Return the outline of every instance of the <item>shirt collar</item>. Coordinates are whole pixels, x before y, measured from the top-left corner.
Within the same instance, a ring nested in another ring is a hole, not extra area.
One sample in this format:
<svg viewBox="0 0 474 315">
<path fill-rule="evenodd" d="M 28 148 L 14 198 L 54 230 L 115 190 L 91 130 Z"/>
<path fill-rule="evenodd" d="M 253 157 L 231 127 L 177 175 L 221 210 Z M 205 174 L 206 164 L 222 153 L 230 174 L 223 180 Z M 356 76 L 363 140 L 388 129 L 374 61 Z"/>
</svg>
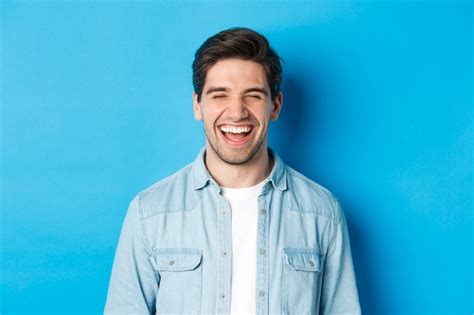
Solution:
<svg viewBox="0 0 474 315">
<path fill-rule="evenodd" d="M 203 147 L 198 154 L 195 160 L 192 165 L 193 183 L 193 189 L 197 190 L 203 188 L 210 182 L 218 187 L 218 185 L 209 173 L 205 165 L 204 159 L 205 157 L 205 147 Z M 269 176 L 267 181 L 270 181 L 273 187 L 278 190 L 282 190 L 282 191 L 287 189 L 287 176 L 286 169 L 285 165 L 279 156 L 275 151 L 268 147 L 268 153 L 272 156 L 274 160 L 274 164 L 271 172 Z"/>
</svg>

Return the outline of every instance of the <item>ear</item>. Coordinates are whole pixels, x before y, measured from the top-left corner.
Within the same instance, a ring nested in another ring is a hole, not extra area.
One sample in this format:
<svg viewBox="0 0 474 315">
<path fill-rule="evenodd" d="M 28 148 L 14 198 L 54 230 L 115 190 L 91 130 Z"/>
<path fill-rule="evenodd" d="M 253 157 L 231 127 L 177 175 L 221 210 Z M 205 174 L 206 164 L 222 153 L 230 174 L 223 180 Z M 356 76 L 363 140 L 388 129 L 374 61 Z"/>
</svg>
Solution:
<svg viewBox="0 0 474 315">
<path fill-rule="evenodd" d="M 198 96 L 194 91 L 192 96 L 193 98 L 193 108 L 194 116 L 196 120 L 202 120 L 202 116 L 200 103 L 198 100 Z"/>
<path fill-rule="evenodd" d="M 281 92 L 281 90 L 275 97 L 275 98 L 273 101 L 273 107 L 270 118 L 273 121 L 277 120 L 282 107 L 283 101 L 283 96 Z"/>
</svg>

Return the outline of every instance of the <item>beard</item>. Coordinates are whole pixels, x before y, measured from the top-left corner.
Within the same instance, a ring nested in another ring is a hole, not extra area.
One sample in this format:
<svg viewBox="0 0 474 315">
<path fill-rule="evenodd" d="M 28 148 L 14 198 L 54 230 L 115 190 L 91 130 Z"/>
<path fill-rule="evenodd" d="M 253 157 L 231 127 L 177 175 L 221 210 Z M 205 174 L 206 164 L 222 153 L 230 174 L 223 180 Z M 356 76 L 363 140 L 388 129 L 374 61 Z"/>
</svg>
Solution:
<svg viewBox="0 0 474 315">
<path fill-rule="evenodd" d="M 204 126 L 204 130 L 207 140 L 210 145 L 212 149 L 221 160 L 226 163 L 232 165 L 242 165 L 247 163 L 253 159 L 257 154 L 265 140 L 264 134 L 256 135 L 256 141 L 250 143 L 247 147 L 240 149 L 227 147 L 226 145 L 220 142 L 219 137 L 216 133 L 217 128 L 210 129 Z M 255 133 L 255 130 L 251 131 Z M 218 130 L 217 132 L 222 132 Z"/>
</svg>

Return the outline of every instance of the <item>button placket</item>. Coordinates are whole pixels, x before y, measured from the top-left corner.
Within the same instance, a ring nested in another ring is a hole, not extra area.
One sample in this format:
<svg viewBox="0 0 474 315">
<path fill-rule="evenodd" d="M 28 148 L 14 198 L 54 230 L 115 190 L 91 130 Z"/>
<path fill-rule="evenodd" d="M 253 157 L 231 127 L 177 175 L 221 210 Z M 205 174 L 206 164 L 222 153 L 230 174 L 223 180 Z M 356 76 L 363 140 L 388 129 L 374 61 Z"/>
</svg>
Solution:
<svg viewBox="0 0 474 315">
<path fill-rule="evenodd" d="M 268 239 L 268 221 L 269 223 L 267 207 L 268 206 L 267 199 L 270 199 L 271 192 L 258 197 L 259 215 L 258 219 L 257 242 L 257 246 L 259 255 L 257 257 L 257 280 L 256 284 L 257 288 L 256 314 L 266 314 L 268 310 L 268 297 L 266 293 L 268 290 L 268 256 L 266 251 Z"/>
<path fill-rule="evenodd" d="M 230 305 L 230 299 L 228 297 L 230 293 L 231 265 L 230 254 L 229 250 L 231 247 L 231 234 L 230 205 L 226 199 L 221 195 L 219 193 L 219 207 L 217 211 L 218 213 L 218 240 L 219 252 L 217 282 L 217 297 L 216 309 L 219 313 L 228 312 Z"/>
</svg>

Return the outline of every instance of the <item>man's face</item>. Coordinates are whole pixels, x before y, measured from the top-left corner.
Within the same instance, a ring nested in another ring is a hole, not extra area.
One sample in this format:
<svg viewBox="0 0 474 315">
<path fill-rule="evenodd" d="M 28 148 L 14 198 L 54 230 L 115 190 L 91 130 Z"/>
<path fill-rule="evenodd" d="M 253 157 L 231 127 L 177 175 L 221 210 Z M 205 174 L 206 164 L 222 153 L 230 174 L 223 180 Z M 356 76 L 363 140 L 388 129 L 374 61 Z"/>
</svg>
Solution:
<svg viewBox="0 0 474 315">
<path fill-rule="evenodd" d="M 219 61 L 208 70 L 200 101 L 198 102 L 196 93 L 193 94 L 194 106 L 194 115 L 197 120 L 203 120 L 207 143 L 221 160 L 229 164 L 238 165 L 244 164 L 250 161 L 259 153 L 266 151 L 269 120 L 276 120 L 281 109 L 282 97 L 280 92 L 272 102 L 264 67 L 257 63 L 238 59 L 225 59 Z"/>
</svg>

